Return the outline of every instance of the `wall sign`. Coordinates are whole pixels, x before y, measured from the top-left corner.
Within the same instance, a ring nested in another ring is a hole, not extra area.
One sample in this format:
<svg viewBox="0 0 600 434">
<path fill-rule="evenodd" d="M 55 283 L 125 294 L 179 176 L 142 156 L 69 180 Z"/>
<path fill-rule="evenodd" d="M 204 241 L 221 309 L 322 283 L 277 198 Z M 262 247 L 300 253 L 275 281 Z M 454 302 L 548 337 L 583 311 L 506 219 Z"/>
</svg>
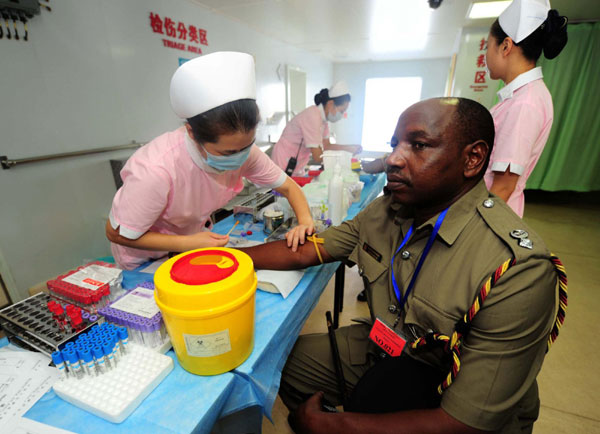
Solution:
<svg viewBox="0 0 600 434">
<path fill-rule="evenodd" d="M 498 87 L 498 82 L 490 79 L 489 75 L 487 72 L 485 55 L 487 48 L 487 41 L 488 31 L 474 29 L 463 33 L 457 59 L 452 94 L 454 96 L 469 98 L 477 101 L 488 108 L 492 106 L 495 99 L 496 91 Z"/>
<path fill-rule="evenodd" d="M 202 49 L 200 45 L 208 46 L 207 35 L 207 30 L 191 25 L 187 25 L 180 21 L 177 22 L 168 17 L 161 18 L 158 13 L 150 12 L 150 26 L 153 32 L 165 36 L 161 40 L 164 47 L 176 49 L 193 53 L 202 54 Z"/>
</svg>

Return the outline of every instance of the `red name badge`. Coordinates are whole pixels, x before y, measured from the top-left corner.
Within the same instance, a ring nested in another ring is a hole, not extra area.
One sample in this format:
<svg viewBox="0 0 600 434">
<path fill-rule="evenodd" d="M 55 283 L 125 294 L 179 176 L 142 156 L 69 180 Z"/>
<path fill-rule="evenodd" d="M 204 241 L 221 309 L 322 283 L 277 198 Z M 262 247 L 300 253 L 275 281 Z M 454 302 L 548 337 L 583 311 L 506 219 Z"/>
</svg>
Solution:
<svg viewBox="0 0 600 434">
<path fill-rule="evenodd" d="M 377 318 L 368 337 L 388 354 L 393 357 L 400 356 L 407 341 L 399 335 L 392 329 Z"/>
</svg>

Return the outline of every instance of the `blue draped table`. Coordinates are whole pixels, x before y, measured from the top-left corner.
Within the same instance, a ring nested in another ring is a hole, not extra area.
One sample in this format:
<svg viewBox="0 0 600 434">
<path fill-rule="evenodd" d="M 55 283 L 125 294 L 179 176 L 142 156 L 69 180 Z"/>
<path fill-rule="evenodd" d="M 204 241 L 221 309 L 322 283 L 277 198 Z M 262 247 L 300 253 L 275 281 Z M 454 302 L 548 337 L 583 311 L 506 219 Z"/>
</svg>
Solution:
<svg viewBox="0 0 600 434">
<path fill-rule="evenodd" d="M 255 343 L 253 351 L 247 360 L 233 371 L 216 376 L 204 377 L 191 374 L 181 368 L 172 349 L 166 354 L 174 360 L 174 369 L 123 423 L 115 424 L 95 416 L 64 401 L 50 391 L 25 414 L 27 418 L 82 434 L 93 433 L 139 432 L 156 433 L 184 433 L 193 432 L 208 433 L 218 419 L 257 406 L 269 418 L 279 387 L 281 371 L 303 325 L 318 301 L 321 294 L 338 267 L 340 263 L 331 263 L 308 268 L 293 292 L 285 300 L 278 294 L 256 291 Z M 360 176 L 365 183 L 360 201 L 352 205 L 348 212 L 347 219 L 351 219 L 381 192 L 386 181 L 385 174 Z M 132 288 L 141 283 L 152 280 L 152 275 L 136 271 L 125 271 L 123 285 L 127 288 Z M 233 226 L 235 219 L 231 216 L 215 225 L 214 232 L 225 233 Z M 261 232 L 251 234 L 250 239 L 262 240 L 265 235 Z"/>
</svg>

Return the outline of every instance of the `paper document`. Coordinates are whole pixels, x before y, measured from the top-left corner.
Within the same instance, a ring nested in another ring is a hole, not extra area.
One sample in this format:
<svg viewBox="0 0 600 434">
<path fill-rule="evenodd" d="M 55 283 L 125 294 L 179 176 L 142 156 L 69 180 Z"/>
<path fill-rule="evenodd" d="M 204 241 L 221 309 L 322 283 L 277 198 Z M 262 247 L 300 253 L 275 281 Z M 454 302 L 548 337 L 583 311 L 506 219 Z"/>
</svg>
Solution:
<svg viewBox="0 0 600 434">
<path fill-rule="evenodd" d="M 284 299 L 292 292 L 304 275 L 304 270 L 277 271 L 275 270 L 257 270 L 258 289 L 268 292 L 275 293 L 280 293 Z"/>
<path fill-rule="evenodd" d="M 13 434 L 75 434 L 75 433 L 48 425 L 26 418 L 21 417 L 13 419 L 12 431 L 9 431 Z"/>
<path fill-rule="evenodd" d="M 60 375 L 58 369 L 48 366 L 50 360 L 43 354 L 26 351 L 0 351 L 0 426 L 12 427 L 22 415 L 30 409 L 52 386 L 58 379 Z"/>
</svg>

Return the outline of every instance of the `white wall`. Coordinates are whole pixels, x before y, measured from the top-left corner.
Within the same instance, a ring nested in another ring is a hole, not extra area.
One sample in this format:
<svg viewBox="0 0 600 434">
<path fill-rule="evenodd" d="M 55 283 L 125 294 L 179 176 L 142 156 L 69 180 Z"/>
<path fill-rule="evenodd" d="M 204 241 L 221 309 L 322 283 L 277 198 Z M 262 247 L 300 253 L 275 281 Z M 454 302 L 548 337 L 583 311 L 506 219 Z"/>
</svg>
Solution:
<svg viewBox="0 0 600 434">
<path fill-rule="evenodd" d="M 207 30 L 209 47 L 202 46 L 205 53 L 223 50 L 247 51 L 255 56 L 257 68 L 257 97 L 264 119 L 275 111 L 284 110 L 285 96 L 284 85 L 277 75 L 277 65 L 288 63 L 307 71 L 307 105 L 319 89 L 332 81 L 332 64 L 328 60 L 273 40 L 247 27 L 185 0 L 102 0 L 53 0 L 51 13 L 44 11 L 29 22 L 30 42 L 0 40 L 1 71 L 0 76 L 0 154 L 12 159 L 123 144 L 135 140 L 144 142 L 181 124 L 170 109 L 168 96 L 169 80 L 178 65 L 178 57 L 193 57 L 184 52 L 162 46 L 161 37 L 150 30 L 149 12 Z M 81 264 L 84 260 L 111 254 L 104 233 L 104 224 L 115 190 L 108 160 L 128 157 L 132 152 L 121 151 L 93 156 L 28 165 L 0 171 L 0 270 L 14 301 L 26 296 L 30 286 Z M 257 140 L 266 140 L 270 127 L 262 126 Z"/>
<path fill-rule="evenodd" d="M 417 76 L 422 77 L 422 99 L 443 96 L 450 64 L 450 58 L 402 61 L 378 62 L 350 63 L 334 63 L 334 81 L 345 80 L 349 87 L 352 99 L 348 114 L 348 118 L 333 124 L 332 129 L 335 133 L 337 142 L 343 144 L 356 144 L 361 142 L 365 94 L 365 83 L 368 78 L 391 77 L 410 77 Z M 389 109 L 394 111 L 394 101 L 389 101 Z M 394 132 L 390 131 L 390 138 Z"/>
</svg>

